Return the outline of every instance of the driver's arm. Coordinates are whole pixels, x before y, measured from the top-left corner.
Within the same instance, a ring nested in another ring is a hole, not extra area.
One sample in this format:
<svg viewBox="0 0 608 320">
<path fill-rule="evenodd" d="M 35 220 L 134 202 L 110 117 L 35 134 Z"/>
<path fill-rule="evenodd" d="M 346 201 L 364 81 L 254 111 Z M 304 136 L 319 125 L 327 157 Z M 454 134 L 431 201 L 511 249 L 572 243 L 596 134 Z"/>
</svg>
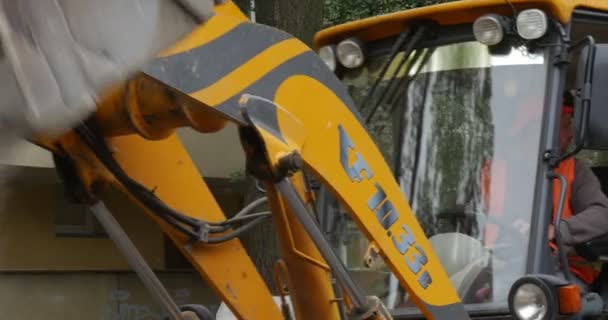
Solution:
<svg viewBox="0 0 608 320">
<path fill-rule="evenodd" d="M 571 187 L 571 207 L 574 215 L 567 219 L 561 224 L 560 231 L 565 245 L 575 245 L 598 237 L 608 233 L 608 199 L 602 191 L 599 181 L 587 164 L 582 161 L 577 159 L 575 162 L 575 177 Z"/>
</svg>

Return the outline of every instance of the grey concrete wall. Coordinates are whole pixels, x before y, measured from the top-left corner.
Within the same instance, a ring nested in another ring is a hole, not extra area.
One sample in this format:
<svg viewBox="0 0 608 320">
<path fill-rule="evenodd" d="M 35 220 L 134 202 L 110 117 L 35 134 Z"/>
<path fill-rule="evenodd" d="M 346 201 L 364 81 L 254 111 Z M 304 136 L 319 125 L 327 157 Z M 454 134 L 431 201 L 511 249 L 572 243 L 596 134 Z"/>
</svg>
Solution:
<svg viewBox="0 0 608 320">
<path fill-rule="evenodd" d="M 160 320 L 162 312 L 135 275 L 127 272 L 128 266 L 108 238 L 58 237 L 55 232 L 55 214 L 63 209 L 62 187 L 58 182 L 49 153 L 33 145 L 24 143 L 19 145 L 16 153 L 0 155 L 0 168 L 11 166 L 10 188 L 0 188 L 0 319 L 79 320 L 83 319 L 122 320 Z M 202 135 L 187 129 L 180 130 L 179 134 L 194 160 L 200 172 L 207 177 L 230 177 L 245 166 L 235 126 L 230 126 L 216 134 Z M 105 199 L 123 227 L 129 234 L 146 259 L 155 270 L 166 270 L 165 249 L 161 232 L 134 204 L 118 193 L 111 193 Z M 195 303 L 209 306 L 214 313 L 219 306 L 219 300 L 200 278 L 199 274 L 164 271 L 159 275 L 178 304 Z M 242 205 L 242 199 L 233 193 L 232 186 L 221 185 L 212 189 L 227 213 L 235 213 Z"/>
<path fill-rule="evenodd" d="M 177 130 L 178 135 L 197 167 L 201 175 L 208 177 L 217 177 L 226 178 L 230 177 L 235 173 L 244 171 L 245 161 L 243 152 L 238 135 L 237 127 L 232 124 L 227 124 L 227 126 L 218 132 L 209 134 L 202 134 L 188 128 L 184 128 Z M 0 152 L 0 165 L 8 165 L 24 167 L 54 168 L 51 153 L 37 146 L 25 141 L 18 141 L 11 147 L 10 152 Z"/>
<path fill-rule="evenodd" d="M 55 233 L 55 214 L 61 210 L 65 210 L 62 185 L 58 183 L 52 168 L 28 168 L 20 171 L 11 182 L 11 190 L 0 190 L 0 195 L 5 200 L 0 207 L 0 270 L 11 271 L 39 270 L 43 271 L 90 270 L 129 270 L 126 262 L 110 240 L 105 238 L 65 237 L 57 237 Z M 163 269 L 164 263 L 163 237 L 159 228 L 133 202 L 129 202 L 124 195 L 117 192 L 108 192 L 107 203 L 125 230 L 151 266 L 156 269 Z"/>
<path fill-rule="evenodd" d="M 0 308 L 3 319 L 80 320 L 84 319 L 115 320 L 161 320 L 164 313 L 147 292 L 137 277 L 131 273 L 17 273 L 13 274 L 0 274 Z M 215 313 L 219 305 L 219 300 L 204 284 L 196 274 L 188 273 L 161 273 L 160 278 L 178 305 L 194 303 L 206 305 Z"/>
</svg>

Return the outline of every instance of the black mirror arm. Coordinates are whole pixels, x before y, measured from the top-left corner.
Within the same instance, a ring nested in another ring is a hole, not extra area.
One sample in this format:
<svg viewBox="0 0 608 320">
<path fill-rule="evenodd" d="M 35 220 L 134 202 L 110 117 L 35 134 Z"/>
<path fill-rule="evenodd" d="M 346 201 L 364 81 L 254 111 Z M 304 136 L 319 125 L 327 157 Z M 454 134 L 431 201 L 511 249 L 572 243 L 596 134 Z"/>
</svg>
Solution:
<svg viewBox="0 0 608 320">
<path fill-rule="evenodd" d="M 566 194 L 567 182 L 565 177 L 556 172 L 552 170 L 548 174 L 548 178 L 552 179 L 556 179 L 560 181 L 560 194 L 555 222 L 554 227 L 554 235 L 557 247 L 558 255 L 562 269 L 566 278 L 569 282 L 573 282 L 573 277 L 571 273 L 570 273 L 568 261 L 566 255 L 566 251 L 564 250 L 563 241 L 560 232 L 559 232 L 561 224 L 564 205 Z"/>
<path fill-rule="evenodd" d="M 571 52 L 580 49 L 583 45 L 588 45 L 587 58 L 585 67 L 584 82 L 581 94 L 582 106 L 582 114 L 580 119 L 581 123 L 576 127 L 580 128 L 577 137 L 581 137 L 576 142 L 575 148 L 573 150 L 562 155 L 556 161 L 555 166 L 559 165 L 560 162 L 578 153 L 584 146 L 587 136 L 587 132 L 588 120 L 592 94 L 593 72 L 593 68 L 595 64 L 596 43 L 592 36 L 589 35 L 584 38 L 573 45 L 570 49 Z"/>
</svg>

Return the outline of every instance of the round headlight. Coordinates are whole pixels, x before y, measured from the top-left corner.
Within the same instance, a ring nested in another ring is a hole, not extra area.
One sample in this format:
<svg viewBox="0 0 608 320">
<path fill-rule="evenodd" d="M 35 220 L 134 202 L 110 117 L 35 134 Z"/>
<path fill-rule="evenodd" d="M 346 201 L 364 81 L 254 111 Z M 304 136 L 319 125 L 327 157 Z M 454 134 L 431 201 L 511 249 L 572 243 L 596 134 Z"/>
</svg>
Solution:
<svg viewBox="0 0 608 320">
<path fill-rule="evenodd" d="M 365 59 L 363 50 L 361 42 L 354 38 L 349 38 L 339 43 L 336 49 L 336 53 L 339 60 L 341 64 L 347 68 L 355 68 L 359 67 L 364 64 Z"/>
<path fill-rule="evenodd" d="M 532 40 L 540 38 L 546 33 L 548 26 L 548 20 L 546 14 L 542 11 L 538 9 L 529 9 L 523 11 L 518 14 L 516 21 L 517 31 L 519 35 L 523 38 L 528 40 Z"/>
<path fill-rule="evenodd" d="M 319 50 L 318 54 L 321 59 L 332 71 L 336 71 L 336 63 L 335 46 L 324 46 Z"/>
<path fill-rule="evenodd" d="M 542 289 L 538 285 L 531 283 L 525 283 L 518 287 L 513 297 L 513 303 L 512 308 L 518 319 L 523 320 L 540 320 L 544 319 L 548 311 L 548 300 L 546 295 Z"/>
<path fill-rule="evenodd" d="M 508 298 L 509 308 L 513 317 L 518 320 L 543 320 L 556 319 L 560 310 L 558 297 L 556 289 L 558 285 L 564 285 L 565 281 L 556 277 L 551 277 L 544 275 L 528 275 L 517 280 L 512 286 L 509 292 Z"/>
<path fill-rule="evenodd" d="M 473 32 L 475 37 L 477 41 L 483 44 L 488 46 L 495 45 L 501 42 L 504 36 L 504 29 L 498 16 L 494 14 L 489 14 L 480 17 L 476 19 L 473 25 Z"/>
</svg>

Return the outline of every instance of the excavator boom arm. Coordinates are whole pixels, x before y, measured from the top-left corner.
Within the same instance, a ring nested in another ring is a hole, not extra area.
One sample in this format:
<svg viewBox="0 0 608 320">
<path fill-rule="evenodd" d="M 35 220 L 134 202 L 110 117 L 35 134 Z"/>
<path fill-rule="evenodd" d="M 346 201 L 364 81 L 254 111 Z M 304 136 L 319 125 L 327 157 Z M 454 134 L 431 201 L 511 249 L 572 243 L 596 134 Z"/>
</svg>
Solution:
<svg viewBox="0 0 608 320">
<path fill-rule="evenodd" d="M 143 73 L 107 94 L 99 104 L 97 113 L 90 122 L 105 139 L 119 165 L 129 177 L 150 189 L 167 205 L 193 218 L 208 221 L 223 221 L 225 217 L 172 130 L 186 125 L 202 132 L 218 131 L 229 120 L 240 127 L 249 170 L 267 183 L 269 198 L 296 315 L 300 319 L 340 319 L 335 292 L 331 282 L 332 266 L 315 244 L 309 232 L 294 215 L 294 207 L 277 183 L 288 177 L 281 163 L 289 155 L 300 157 L 306 170 L 316 176 L 340 201 L 369 240 L 376 244 L 384 260 L 428 319 L 464 319 L 468 317 L 454 289 L 380 153 L 358 118 L 355 105 L 338 79 L 306 45 L 289 35 L 273 28 L 248 22 L 233 3 L 217 5 L 215 16 L 144 68 Z M 170 225 L 143 203 L 148 212 L 238 317 L 244 319 L 279 319 L 283 317 L 238 239 L 218 244 L 199 243 Z M 102 181 L 116 181 L 128 192 L 132 191 L 82 139 L 82 134 L 69 133 L 57 139 L 41 138 L 38 143 L 71 160 L 76 173 L 85 189 L 92 190 Z M 296 173 L 290 179 L 303 205 L 312 201 L 300 174 Z M 347 304 L 352 304 L 352 297 L 346 297 Z"/>
</svg>

